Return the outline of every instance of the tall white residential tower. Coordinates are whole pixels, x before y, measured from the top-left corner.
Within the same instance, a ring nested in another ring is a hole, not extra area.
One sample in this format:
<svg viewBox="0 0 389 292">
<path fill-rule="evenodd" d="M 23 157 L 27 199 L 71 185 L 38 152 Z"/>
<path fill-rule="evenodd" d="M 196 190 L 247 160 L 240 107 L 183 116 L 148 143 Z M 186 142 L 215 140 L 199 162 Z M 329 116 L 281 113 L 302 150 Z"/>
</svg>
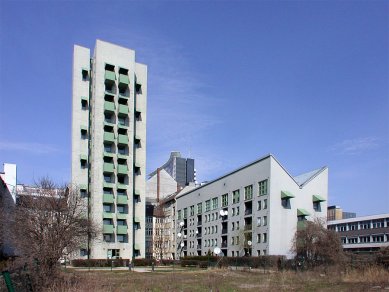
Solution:
<svg viewBox="0 0 389 292">
<path fill-rule="evenodd" d="M 72 113 L 72 183 L 80 188 L 80 193 L 88 202 L 88 216 L 101 228 L 101 233 L 96 240 L 90 241 L 80 250 L 80 258 L 103 258 L 116 257 L 129 258 L 145 256 L 145 183 L 146 159 L 146 115 L 147 93 L 147 66 L 135 62 L 135 51 L 105 42 L 97 40 L 93 56 L 88 48 L 74 45 Z"/>
</svg>

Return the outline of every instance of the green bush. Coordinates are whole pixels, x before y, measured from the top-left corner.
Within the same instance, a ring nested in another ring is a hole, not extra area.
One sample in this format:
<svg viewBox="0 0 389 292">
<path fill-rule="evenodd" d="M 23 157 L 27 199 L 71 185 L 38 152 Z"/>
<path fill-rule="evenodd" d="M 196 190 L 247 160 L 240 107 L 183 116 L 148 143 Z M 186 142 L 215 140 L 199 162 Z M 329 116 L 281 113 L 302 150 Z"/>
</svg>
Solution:
<svg viewBox="0 0 389 292">
<path fill-rule="evenodd" d="M 142 258 L 140 259 L 134 259 L 132 263 L 134 267 L 139 266 L 151 266 L 154 261 L 154 263 L 156 262 L 152 259 L 146 259 Z"/>
</svg>

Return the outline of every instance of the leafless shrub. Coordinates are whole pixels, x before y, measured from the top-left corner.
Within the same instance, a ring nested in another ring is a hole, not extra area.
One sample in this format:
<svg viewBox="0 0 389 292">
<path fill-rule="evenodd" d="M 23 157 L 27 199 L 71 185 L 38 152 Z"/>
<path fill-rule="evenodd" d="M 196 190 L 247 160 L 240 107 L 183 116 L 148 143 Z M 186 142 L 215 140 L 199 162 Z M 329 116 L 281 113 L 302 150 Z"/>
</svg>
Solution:
<svg viewBox="0 0 389 292">
<path fill-rule="evenodd" d="M 81 197 L 77 188 L 70 186 L 57 186 L 51 179 L 45 178 L 39 181 L 34 189 L 33 193 L 26 194 L 20 197 L 14 213 L 13 231 L 14 239 L 20 258 L 28 268 L 33 278 L 33 285 L 37 290 L 58 278 L 59 264 L 59 260 L 78 250 L 81 246 L 86 244 L 88 234 L 93 238 L 96 234 L 96 229 L 88 218 L 87 213 L 87 204 L 86 199 Z"/>
<path fill-rule="evenodd" d="M 321 219 L 317 219 L 314 221 L 305 221 L 305 227 L 296 231 L 292 244 L 292 250 L 300 261 L 304 261 L 307 266 L 311 267 L 323 264 L 325 265 L 334 264 L 340 264 L 344 262 L 344 254 L 339 236 L 333 231 L 325 229 L 325 224 Z"/>
</svg>

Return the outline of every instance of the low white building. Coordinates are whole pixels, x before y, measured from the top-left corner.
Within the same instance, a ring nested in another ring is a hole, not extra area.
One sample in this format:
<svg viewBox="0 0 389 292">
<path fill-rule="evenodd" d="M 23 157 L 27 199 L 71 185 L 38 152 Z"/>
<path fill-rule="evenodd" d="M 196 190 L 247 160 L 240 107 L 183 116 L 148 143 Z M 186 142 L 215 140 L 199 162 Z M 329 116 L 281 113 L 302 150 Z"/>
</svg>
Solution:
<svg viewBox="0 0 389 292">
<path fill-rule="evenodd" d="M 345 251 L 358 252 L 371 252 L 378 251 L 380 248 L 389 247 L 389 213 L 365 216 L 329 221 L 328 223 L 328 229 L 337 232 L 341 238 L 343 247 Z"/>
<path fill-rule="evenodd" d="M 279 163 L 273 155 L 270 154 L 188 192 L 179 194 L 176 198 L 177 218 L 176 230 L 177 238 L 177 256 L 203 255 L 214 251 L 216 247 L 220 248 L 222 253 L 227 256 L 258 255 L 282 255 L 291 256 L 291 243 L 297 228 L 305 220 L 312 220 L 316 218 L 326 218 L 328 194 L 328 168 L 325 167 L 294 177 Z"/>
</svg>

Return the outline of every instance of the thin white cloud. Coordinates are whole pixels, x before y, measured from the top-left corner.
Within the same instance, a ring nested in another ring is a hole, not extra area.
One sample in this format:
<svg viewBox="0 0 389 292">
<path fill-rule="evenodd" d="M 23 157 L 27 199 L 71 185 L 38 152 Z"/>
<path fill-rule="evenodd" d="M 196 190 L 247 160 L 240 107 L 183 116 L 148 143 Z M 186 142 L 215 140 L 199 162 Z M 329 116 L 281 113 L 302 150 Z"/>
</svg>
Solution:
<svg viewBox="0 0 389 292">
<path fill-rule="evenodd" d="M 337 152 L 341 154 L 353 155 L 357 155 L 362 153 L 365 152 L 376 149 L 380 146 L 380 141 L 378 138 L 374 137 L 361 137 L 363 138 L 347 139 L 334 145 L 329 148 L 330 151 Z"/>
<path fill-rule="evenodd" d="M 59 150 L 56 146 L 48 144 L 37 143 L 33 142 L 10 142 L 0 141 L 0 150 L 22 151 L 37 155 L 48 154 L 58 153 L 60 151 Z"/>
</svg>

